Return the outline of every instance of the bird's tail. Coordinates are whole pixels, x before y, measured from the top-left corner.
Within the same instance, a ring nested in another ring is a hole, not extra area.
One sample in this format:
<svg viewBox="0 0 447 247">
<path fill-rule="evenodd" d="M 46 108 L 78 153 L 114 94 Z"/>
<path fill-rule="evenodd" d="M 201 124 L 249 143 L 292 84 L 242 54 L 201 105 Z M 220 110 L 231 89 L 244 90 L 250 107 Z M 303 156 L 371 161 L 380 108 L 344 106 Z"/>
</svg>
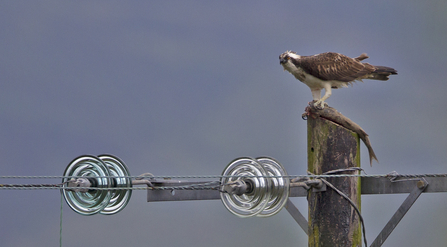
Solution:
<svg viewBox="0 0 447 247">
<path fill-rule="evenodd" d="M 388 76 L 390 75 L 397 74 L 397 71 L 394 69 L 390 67 L 382 66 L 374 66 L 375 70 L 375 71 L 371 73 L 368 77 L 368 79 L 381 80 L 385 81 L 389 79 Z"/>
</svg>

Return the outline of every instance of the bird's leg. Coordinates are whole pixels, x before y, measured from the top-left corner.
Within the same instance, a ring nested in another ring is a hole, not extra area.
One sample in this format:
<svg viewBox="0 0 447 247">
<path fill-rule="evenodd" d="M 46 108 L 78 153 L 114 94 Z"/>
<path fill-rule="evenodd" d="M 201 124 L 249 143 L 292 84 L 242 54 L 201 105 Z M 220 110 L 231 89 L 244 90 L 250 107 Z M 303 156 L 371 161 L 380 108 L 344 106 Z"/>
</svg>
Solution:
<svg viewBox="0 0 447 247">
<path fill-rule="evenodd" d="M 326 83 L 324 86 L 325 90 L 325 92 L 324 96 L 320 99 L 317 100 L 314 104 L 314 105 L 316 108 L 321 110 L 324 109 L 325 102 L 324 101 L 330 97 L 332 92 L 332 89 L 330 83 Z M 313 92 L 312 93 L 313 95 Z"/>
<path fill-rule="evenodd" d="M 321 88 L 319 89 L 312 89 L 311 87 L 311 91 L 313 100 L 312 102 L 314 103 L 318 101 L 321 97 Z M 311 103 L 310 101 L 309 104 Z"/>
</svg>

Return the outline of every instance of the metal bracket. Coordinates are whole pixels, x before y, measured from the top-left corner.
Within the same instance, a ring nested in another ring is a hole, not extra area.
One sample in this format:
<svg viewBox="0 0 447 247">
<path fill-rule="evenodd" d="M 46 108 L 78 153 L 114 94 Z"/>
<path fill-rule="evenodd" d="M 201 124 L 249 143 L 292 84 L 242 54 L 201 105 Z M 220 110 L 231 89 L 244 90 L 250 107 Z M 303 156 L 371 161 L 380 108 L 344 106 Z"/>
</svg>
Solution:
<svg viewBox="0 0 447 247">
<path fill-rule="evenodd" d="M 290 183 L 290 187 L 302 187 L 307 190 L 312 189 L 312 192 L 321 192 L 326 191 L 326 184 L 321 181 L 321 179 L 314 179 L 310 180 L 296 181 L 296 179 L 292 179 Z"/>
<path fill-rule="evenodd" d="M 293 178 L 290 184 L 291 187 L 301 187 L 307 190 L 312 190 L 312 192 L 321 192 L 326 191 L 326 184 L 320 179 L 307 180 L 302 182 L 295 181 Z M 292 200 L 288 199 L 285 205 L 285 208 L 307 235 L 309 235 L 308 230 L 308 222 L 303 215 L 298 209 L 291 201 Z"/>
<path fill-rule="evenodd" d="M 306 182 L 306 183 L 312 187 L 312 192 L 323 192 L 327 190 L 326 184 L 324 183 L 323 183 L 321 179 L 316 179 L 314 180 L 310 180 Z"/>
<path fill-rule="evenodd" d="M 426 188 L 429 185 L 425 178 L 421 178 L 417 183 L 416 187 L 414 188 L 396 212 L 388 222 L 373 242 L 370 247 L 380 247 L 385 241 L 401 220 L 410 208 Z"/>
<path fill-rule="evenodd" d="M 173 201 L 196 200 L 210 200 L 221 199 L 219 190 L 184 190 L 178 189 L 168 190 L 164 190 L 148 189 L 147 192 L 147 202 L 164 201 Z M 200 182 L 172 180 L 165 180 L 167 179 L 159 180 L 156 179 L 151 182 L 154 187 L 178 187 L 209 183 L 214 181 L 206 181 Z"/>
<path fill-rule="evenodd" d="M 71 179 L 67 181 L 67 187 L 81 187 L 78 189 L 72 189 L 66 191 L 81 192 L 87 192 L 90 190 L 86 187 L 91 187 L 92 185 L 91 181 L 87 178 L 84 177 L 82 178 Z"/>
</svg>

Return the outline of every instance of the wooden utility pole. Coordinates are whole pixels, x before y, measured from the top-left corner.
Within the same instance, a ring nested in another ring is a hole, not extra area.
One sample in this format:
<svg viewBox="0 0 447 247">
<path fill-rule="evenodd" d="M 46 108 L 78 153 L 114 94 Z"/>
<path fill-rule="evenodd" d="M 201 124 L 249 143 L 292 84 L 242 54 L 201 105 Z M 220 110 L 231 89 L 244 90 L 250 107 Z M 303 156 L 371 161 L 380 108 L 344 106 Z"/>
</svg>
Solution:
<svg viewBox="0 0 447 247">
<path fill-rule="evenodd" d="M 308 197 L 309 213 L 308 219 L 309 247 L 358 247 L 362 246 L 361 224 L 359 220 L 359 216 L 349 202 L 330 187 L 327 187 L 326 191 L 318 192 L 309 191 Z M 358 134 L 347 129 L 338 124 L 314 114 L 310 111 L 307 118 L 308 138 L 308 171 L 314 174 L 319 175 L 334 170 L 355 167 L 360 167 L 360 143 Z M 337 177 L 333 178 L 324 178 L 330 183 L 350 198 L 357 206 L 360 210 L 361 200 L 361 195 L 360 178 L 354 177 Z M 343 174 L 356 174 L 352 172 L 343 172 Z"/>
</svg>

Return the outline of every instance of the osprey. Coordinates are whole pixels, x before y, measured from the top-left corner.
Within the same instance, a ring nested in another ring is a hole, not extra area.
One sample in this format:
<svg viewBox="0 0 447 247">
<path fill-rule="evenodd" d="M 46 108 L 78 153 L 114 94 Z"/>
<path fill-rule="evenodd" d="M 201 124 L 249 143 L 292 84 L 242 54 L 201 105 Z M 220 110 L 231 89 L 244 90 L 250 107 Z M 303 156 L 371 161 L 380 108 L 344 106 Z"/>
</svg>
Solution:
<svg viewBox="0 0 447 247">
<path fill-rule="evenodd" d="M 312 95 L 315 107 L 323 109 L 326 100 L 331 96 L 332 90 L 350 85 L 355 81 L 362 81 L 362 79 L 370 79 L 386 81 L 389 75 L 397 74 L 396 70 L 392 68 L 383 66 L 374 66 L 368 63 L 362 63 L 361 61 L 369 57 L 364 53 L 354 59 L 341 54 L 332 52 L 328 52 L 310 56 L 301 56 L 292 51 L 287 51 L 279 56 L 280 64 L 297 79 L 307 85 L 311 90 Z M 321 90 L 325 88 L 325 94 L 321 98 Z"/>
</svg>

